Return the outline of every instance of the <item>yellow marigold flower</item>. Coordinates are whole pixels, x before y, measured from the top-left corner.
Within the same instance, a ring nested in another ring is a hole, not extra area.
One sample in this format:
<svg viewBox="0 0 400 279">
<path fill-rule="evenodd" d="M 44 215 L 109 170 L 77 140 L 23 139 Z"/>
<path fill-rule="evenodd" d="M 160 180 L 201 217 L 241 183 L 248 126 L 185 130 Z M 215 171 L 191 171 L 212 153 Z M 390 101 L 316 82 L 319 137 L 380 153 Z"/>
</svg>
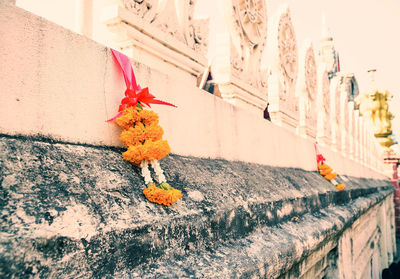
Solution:
<svg viewBox="0 0 400 279">
<path fill-rule="evenodd" d="M 162 127 L 156 124 L 152 124 L 148 126 L 146 126 L 146 127 L 144 136 L 146 140 L 151 139 L 149 140 L 156 141 L 161 140 L 162 136 L 164 131 L 163 131 Z"/>
<path fill-rule="evenodd" d="M 158 114 L 153 111 L 142 109 L 139 114 L 140 116 L 141 121 L 145 126 L 154 125 L 158 124 Z"/>
<path fill-rule="evenodd" d="M 124 145 L 129 146 L 141 144 L 145 141 L 145 128 L 143 124 L 139 122 L 138 124 L 133 127 L 128 128 L 130 129 L 125 130 L 121 133 L 120 138 L 121 141 Z"/>
<path fill-rule="evenodd" d="M 149 201 L 159 204 L 162 204 L 168 206 L 175 202 L 180 198 L 182 197 L 182 194 L 180 190 L 174 189 L 172 186 L 169 190 L 165 190 L 155 186 L 154 182 L 153 184 L 143 190 L 143 193 Z"/>
<path fill-rule="evenodd" d="M 139 113 L 136 109 L 132 107 L 128 107 L 123 111 L 121 116 L 116 119 L 116 123 L 121 127 L 125 129 L 129 129 L 129 128 L 134 126 L 136 124 L 135 123 L 139 122 L 141 118 L 140 119 Z"/>
<path fill-rule="evenodd" d="M 340 191 L 344 190 L 346 186 L 344 185 L 346 184 L 338 184 L 337 183 L 336 188 Z"/>
</svg>

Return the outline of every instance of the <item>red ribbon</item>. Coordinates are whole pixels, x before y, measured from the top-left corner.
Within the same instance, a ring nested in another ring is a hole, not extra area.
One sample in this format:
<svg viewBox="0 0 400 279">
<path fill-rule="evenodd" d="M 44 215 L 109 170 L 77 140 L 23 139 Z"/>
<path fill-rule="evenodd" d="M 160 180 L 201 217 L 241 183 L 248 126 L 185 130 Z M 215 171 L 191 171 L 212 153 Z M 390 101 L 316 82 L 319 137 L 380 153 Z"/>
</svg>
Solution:
<svg viewBox="0 0 400 279">
<path fill-rule="evenodd" d="M 326 159 L 324 158 L 322 154 L 319 153 L 317 145 L 317 142 L 314 143 L 314 144 L 316 155 L 317 164 L 323 164 Z"/>
<path fill-rule="evenodd" d="M 127 88 L 125 92 L 125 97 L 121 101 L 118 111 L 119 112 L 116 116 L 111 119 L 107 120 L 107 122 L 112 121 L 122 115 L 122 111 L 126 108 L 131 107 L 135 107 L 139 104 L 144 105 L 151 107 L 150 104 L 159 104 L 172 106 L 177 107 L 174 105 L 154 98 L 156 97 L 149 93 L 149 91 L 147 87 L 143 89 L 137 84 L 133 69 L 127 56 L 113 49 L 110 49 L 113 55 L 121 69 L 123 73 L 125 82 Z"/>
</svg>

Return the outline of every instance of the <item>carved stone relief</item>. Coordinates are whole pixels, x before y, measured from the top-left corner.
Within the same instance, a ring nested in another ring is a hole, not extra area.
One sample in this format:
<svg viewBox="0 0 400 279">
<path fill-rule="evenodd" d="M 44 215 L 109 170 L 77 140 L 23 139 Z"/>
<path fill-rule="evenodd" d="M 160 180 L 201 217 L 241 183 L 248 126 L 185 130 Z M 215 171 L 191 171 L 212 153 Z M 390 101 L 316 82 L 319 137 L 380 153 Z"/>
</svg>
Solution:
<svg viewBox="0 0 400 279">
<path fill-rule="evenodd" d="M 261 0 L 234 0 L 234 8 L 236 12 L 236 16 L 238 22 L 242 28 L 244 35 L 251 45 L 260 45 L 265 37 L 265 32 L 267 27 L 266 14 L 266 8 L 265 1 Z"/>
<path fill-rule="evenodd" d="M 316 107 L 317 83 L 317 74 L 316 63 L 314 53 L 312 46 L 310 46 L 306 52 L 305 63 L 305 81 L 307 96 L 306 101 L 307 99 L 306 106 L 306 115 L 307 119 L 316 120 Z"/>
<path fill-rule="evenodd" d="M 122 6 L 148 23 L 169 34 L 179 41 L 183 42 L 191 48 L 197 51 L 205 52 L 207 44 L 208 27 L 204 20 L 194 20 L 193 17 L 196 0 L 179 0 L 175 1 L 171 0 L 121 0 Z"/>
<path fill-rule="evenodd" d="M 159 0 L 122 0 L 122 4 L 125 8 L 143 19 L 148 22 L 152 22 L 154 19 L 156 15 L 157 8 L 159 4 Z"/>
<path fill-rule="evenodd" d="M 288 126 L 292 128 L 304 127 L 304 107 L 306 102 L 303 98 L 304 91 L 306 90 L 305 79 L 306 74 L 304 71 L 305 66 L 302 61 L 301 77 L 299 80 L 299 84 L 296 89 L 298 74 L 298 54 L 297 43 L 293 26 L 291 20 L 289 7 L 284 6 L 275 18 L 271 37 L 269 39 L 268 45 L 272 50 L 272 58 L 271 73 L 269 79 L 268 99 L 270 104 L 272 121 L 280 125 Z M 303 122 L 300 122 L 300 114 Z M 300 95 L 295 92 L 301 92 Z M 298 109 L 300 104 L 301 110 Z"/>
<path fill-rule="evenodd" d="M 252 86 L 258 88 L 262 87 L 260 68 L 262 52 L 264 48 L 267 36 L 267 16 L 265 0 L 232 0 L 232 27 L 231 36 L 233 48 L 231 52 L 231 64 L 234 75 Z"/>
<path fill-rule="evenodd" d="M 303 46 L 300 52 L 299 67 L 298 79 L 296 83 L 296 96 L 300 98 L 298 99 L 299 105 L 299 125 L 297 132 L 301 135 L 310 137 L 314 139 L 316 137 L 317 127 L 317 87 L 317 73 L 316 62 L 313 47 L 310 41 L 306 41 Z"/>
<path fill-rule="evenodd" d="M 278 28 L 278 49 L 280 64 L 283 76 L 283 85 L 281 94 L 282 100 L 287 100 L 289 96 L 294 94 L 295 85 L 297 77 L 298 66 L 298 62 L 297 45 L 294 30 L 289 13 L 284 13 L 280 18 Z"/>
</svg>

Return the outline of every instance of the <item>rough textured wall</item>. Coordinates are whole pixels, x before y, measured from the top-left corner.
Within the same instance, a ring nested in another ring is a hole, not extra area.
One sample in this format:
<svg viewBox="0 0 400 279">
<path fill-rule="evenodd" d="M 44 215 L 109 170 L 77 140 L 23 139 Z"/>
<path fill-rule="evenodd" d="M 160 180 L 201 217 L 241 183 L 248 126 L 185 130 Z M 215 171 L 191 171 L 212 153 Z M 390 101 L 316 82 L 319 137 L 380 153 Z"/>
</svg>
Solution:
<svg viewBox="0 0 400 279">
<path fill-rule="evenodd" d="M 122 160 L 119 148 L 98 147 L 54 142 L 48 139 L 0 136 L 1 230 L 0 277 L 11 278 L 47 277 L 62 278 L 153 278 L 157 275 L 161 278 L 248 278 L 257 277 L 274 278 L 290 270 L 292 266 L 333 241 L 362 214 L 391 195 L 393 191 L 388 181 L 343 177 L 347 186 L 345 191 L 339 192 L 318 174 L 298 169 L 276 168 L 256 164 L 170 155 L 161 161 L 168 180 L 175 187 L 183 191 L 183 199 L 169 208 L 149 203 L 142 194 L 143 182 L 136 168 Z"/>
</svg>

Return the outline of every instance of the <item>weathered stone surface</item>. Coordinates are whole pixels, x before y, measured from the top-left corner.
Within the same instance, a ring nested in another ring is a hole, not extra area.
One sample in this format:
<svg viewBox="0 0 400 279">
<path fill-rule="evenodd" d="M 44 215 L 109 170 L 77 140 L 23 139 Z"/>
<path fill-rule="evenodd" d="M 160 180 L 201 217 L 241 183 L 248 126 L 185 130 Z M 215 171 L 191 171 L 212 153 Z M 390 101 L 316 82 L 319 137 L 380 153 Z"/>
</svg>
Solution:
<svg viewBox="0 0 400 279">
<path fill-rule="evenodd" d="M 389 196 L 393 191 L 389 181 L 347 177 L 343 177 L 347 186 L 345 191 L 339 192 L 318 174 L 298 169 L 278 168 L 248 163 L 171 155 L 161 161 L 167 180 L 175 187 L 183 192 L 183 199 L 169 208 L 149 203 L 142 194 L 143 181 L 137 168 L 122 160 L 121 149 L 61 143 L 41 138 L 12 137 L 3 135 L 0 139 L 0 207 L 1 213 L 0 277 L 5 278 L 113 278 L 249 278 L 256 277 L 275 278 L 289 270 L 314 251 L 334 240 L 363 213 Z"/>
</svg>

